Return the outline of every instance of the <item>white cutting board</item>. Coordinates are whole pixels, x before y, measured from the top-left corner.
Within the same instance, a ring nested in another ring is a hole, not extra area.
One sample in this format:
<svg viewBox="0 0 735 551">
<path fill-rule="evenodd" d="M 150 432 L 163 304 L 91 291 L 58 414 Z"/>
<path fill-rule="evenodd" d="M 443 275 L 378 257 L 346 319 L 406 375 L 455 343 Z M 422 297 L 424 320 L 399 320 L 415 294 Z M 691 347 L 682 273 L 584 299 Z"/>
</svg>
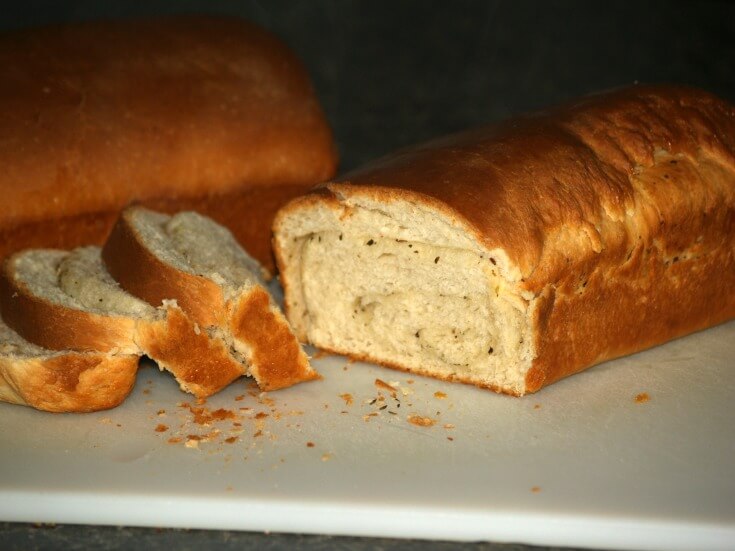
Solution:
<svg viewBox="0 0 735 551">
<path fill-rule="evenodd" d="M 261 396 L 243 379 L 200 406 L 179 390 L 171 377 L 148 366 L 141 369 L 135 390 L 123 405 L 109 412 L 57 415 L 0 403 L 0 516 L 1 520 L 255 530 L 463 540 L 513 541 L 535 544 L 628 549 L 735 549 L 735 321 L 634 356 L 603 364 L 524 398 L 512 398 L 467 386 L 441 382 L 331 356 L 313 361 L 324 380 Z M 222 408 L 236 416 L 202 427 L 182 401 L 212 411 Z M 397 401 L 375 385 L 375 378 L 398 384 Z M 407 421 L 412 414 L 437 421 L 433 426 L 418 426 Z M 210 434 L 212 440 L 198 442 L 190 437 Z M 386 401 L 370 403 L 381 392 Z"/>
</svg>

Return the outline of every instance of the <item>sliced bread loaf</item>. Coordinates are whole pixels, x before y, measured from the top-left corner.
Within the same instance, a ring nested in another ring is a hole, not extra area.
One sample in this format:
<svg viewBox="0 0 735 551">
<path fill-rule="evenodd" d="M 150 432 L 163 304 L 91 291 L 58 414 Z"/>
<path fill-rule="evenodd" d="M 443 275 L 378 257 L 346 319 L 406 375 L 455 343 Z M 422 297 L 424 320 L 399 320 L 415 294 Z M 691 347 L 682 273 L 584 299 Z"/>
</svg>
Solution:
<svg viewBox="0 0 735 551">
<path fill-rule="evenodd" d="M 0 279 L 0 304 L 7 324 L 32 343 L 53 350 L 72 350 L 122 354 L 147 355 L 175 376 L 182 389 L 201 398 L 213 394 L 244 373 L 245 367 L 231 352 L 225 341 L 218 336 L 201 328 L 180 310 L 174 301 L 166 301 L 158 309 L 122 290 L 106 270 L 97 247 L 84 247 L 70 252 L 54 250 L 30 250 L 11 256 L 5 264 Z"/>
<path fill-rule="evenodd" d="M 735 106 L 702 91 L 680 86 L 637 86 L 588 97 L 561 107 L 405 149 L 318 188 L 280 210 L 274 224 L 274 246 L 289 318 L 298 336 L 319 347 L 422 374 L 478 385 L 521 396 L 606 360 L 635 352 L 735 317 Z"/>
<path fill-rule="evenodd" d="M 134 386 L 139 357 L 134 354 L 118 354 L 95 351 L 80 352 L 71 350 L 55 351 L 42 348 L 25 340 L 0 320 L 0 400 L 7 402 L 24 405 L 51 412 L 86 412 L 107 409 L 119 405 L 127 396 Z"/>
<path fill-rule="evenodd" d="M 102 255 L 108 270 L 125 290 L 153 305 L 158 305 L 169 299 L 176 300 L 181 309 L 204 329 L 220 336 L 246 361 L 250 372 L 262 390 L 275 390 L 318 377 L 284 317 L 263 285 L 263 269 L 238 244 L 228 230 L 209 219 L 193 212 L 185 212 L 169 216 L 138 207 L 131 207 L 123 212 L 103 249 Z"/>
</svg>

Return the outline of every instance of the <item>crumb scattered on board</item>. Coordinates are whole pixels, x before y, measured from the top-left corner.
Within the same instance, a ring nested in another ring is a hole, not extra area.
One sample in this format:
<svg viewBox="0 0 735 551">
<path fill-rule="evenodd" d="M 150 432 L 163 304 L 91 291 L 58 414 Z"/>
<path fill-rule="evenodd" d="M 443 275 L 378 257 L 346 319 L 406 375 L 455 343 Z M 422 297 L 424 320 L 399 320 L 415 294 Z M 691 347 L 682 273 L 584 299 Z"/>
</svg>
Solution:
<svg viewBox="0 0 735 551">
<path fill-rule="evenodd" d="M 231 406 L 215 408 L 209 406 L 206 399 L 191 399 L 178 403 L 177 408 L 160 409 L 155 412 L 159 419 L 154 427 L 156 433 L 165 434 L 166 442 L 207 453 L 245 451 L 252 450 L 251 454 L 261 454 L 265 443 L 278 440 L 275 423 L 281 422 L 279 429 L 302 430 L 302 423 L 292 418 L 304 415 L 304 411 L 291 411 L 278 407 L 276 399 L 259 390 L 256 384 L 251 382 L 246 393 L 234 396 Z M 334 395 L 332 401 L 323 404 L 323 411 L 333 411 L 337 414 L 349 414 L 358 406 L 362 411 L 357 410 L 364 422 L 383 421 L 375 425 L 378 429 L 383 422 L 405 423 L 428 430 L 435 430 L 440 427 L 446 430 L 455 429 L 455 424 L 440 422 L 442 412 L 435 407 L 430 411 L 416 411 L 413 402 L 416 389 L 408 386 L 414 384 L 414 379 L 407 379 L 402 382 L 374 378 L 372 390 L 355 388 L 337 395 L 342 403 L 336 404 Z M 422 396 L 422 401 L 431 397 L 442 402 L 445 407 L 452 409 L 453 405 L 445 392 L 427 390 L 428 394 Z M 316 448 L 322 461 L 328 461 L 334 456 L 332 451 L 322 449 L 309 439 L 305 444 L 305 448 Z M 453 436 L 444 434 L 447 441 L 455 441 Z M 162 423 L 161 417 L 166 417 L 166 424 Z"/>
<path fill-rule="evenodd" d="M 648 393 L 644 392 L 640 393 L 635 396 L 635 402 L 638 403 L 644 403 L 649 401 L 650 397 Z"/>
<path fill-rule="evenodd" d="M 410 415 L 407 419 L 408 422 L 416 426 L 425 427 L 430 427 L 436 424 L 436 420 L 429 417 L 417 415 Z"/>
</svg>

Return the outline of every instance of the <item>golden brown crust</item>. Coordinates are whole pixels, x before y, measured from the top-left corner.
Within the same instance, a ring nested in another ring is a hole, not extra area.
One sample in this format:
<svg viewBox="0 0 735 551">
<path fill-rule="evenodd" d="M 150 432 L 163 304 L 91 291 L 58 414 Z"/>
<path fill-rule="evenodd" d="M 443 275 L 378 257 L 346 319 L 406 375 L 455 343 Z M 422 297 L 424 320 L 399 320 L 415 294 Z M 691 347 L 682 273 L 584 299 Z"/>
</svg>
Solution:
<svg viewBox="0 0 735 551">
<path fill-rule="evenodd" d="M 244 365 L 236 360 L 231 354 L 228 346 L 223 339 L 210 337 L 203 328 L 199 327 L 177 307 L 168 306 L 166 318 L 140 324 L 138 333 L 139 343 L 144 352 L 162 367 L 173 374 L 183 390 L 191 393 L 200 398 L 207 397 L 219 391 L 244 374 Z"/>
<path fill-rule="evenodd" d="M 264 189 L 313 184 L 333 176 L 336 166 L 336 153 L 330 131 L 306 73 L 297 58 L 274 36 L 244 21 L 228 18 L 186 16 L 146 20 L 87 23 L 4 34 L 0 39 L 0 64 L 7 75 L 0 93 L 0 134 L 13 137 L 0 143 L 0 186 L 5 204 L 0 216 L 0 256 L 27 246 L 71 246 L 100 243 L 119 210 L 130 203 L 197 199 L 249 189 Z M 45 220 L 60 220 L 67 225 L 62 237 L 38 233 L 33 226 Z M 265 217 L 263 226 L 240 220 L 236 224 L 255 231 L 268 266 L 264 233 L 269 230 Z M 242 219 L 260 216 L 257 200 L 241 213 Z M 15 239 L 28 242 L 16 247 Z"/>
<path fill-rule="evenodd" d="M 86 311 L 73 309 L 50 301 L 33 293 L 24 282 L 18 279 L 15 264 L 18 255 L 13 255 L 4 262 L 0 275 L 0 311 L 6 324 L 28 341 L 42 347 L 53 350 L 71 350 L 107 352 L 114 351 L 121 354 L 137 354 L 139 349 L 135 342 L 135 320 L 126 316 L 101 315 Z"/>
<path fill-rule="evenodd" d="M 102 353 L 80 353 L 70 352 L 48 357 L 22 357 L 0 356 L 0 395 L 4 400 L 52 412 L 90 412 L 116 407 L 126 398 L 134 386 L 139 357 L 135 355 L 109 355 Z"/>
<path fill-rule="evenodd" d="M 519 288 L 533 298 L 533 332 L 536 357 L 526 379 L 528 392 L 605 360 L 636 351 L 735 317 L 735 174 L 735 107 L 705 92 L 679 86 L 636 86 L 589 97 L 559 108 L 463 133 L 396 153 L 367 166 L 284 208 L 282 214 L 342 195 L 363 195 L 389 201 L 397 197 L 422 204 L 451 219 L 486 249 L 502 248 L 520 271 Z M 279 249 L 275 250 L 278 262 L 283 262 Z"/>
<path fill-rule="evenodd" d="M 639 351 L 698 330 L 707 328 L 735 317 L 735 302 L 732 298 L 732 291 L 735 287 L 735 246 L 731 238 L 728 250 L 720 250 L 694 257 L 665 261 L 657 250 L 637 254 L 626 264 L 617 269 L 592 271 L 586 278 L 586 286 L 582 292 L 561 286 L 555 289 L 551 286 L 540 296 L 535 325 L 537 333 L 537 358 L 526 379 L 527 392 L 534 392 L 555 381 L 606 360 Z"/>
<path fill-rule="evenodd" d="M 318 379 L 319 375 L 310 367 L 307 357 L 283 316 L 272 307 L 270 297 L 266 291 L 260 288 L 256 288 L 239 299 L 231 308 L 229 327 L 233 336 L 247 345 L 251 352 L 251 373 L 262 390 L 270 391 L 288 387 L 301 382 Z"/>
<path fill-rule="evenodd" d="M 127 209 L 119 218 L 102 250 L 102 257 L 109 272 L 123 289 L 155 306 L 160 306 L 164 300 L 175 299 L 184 312 L 202 326 L 219 325 L 225 318 L 225 303 L 221 288 L 209 279 L 184 272 L 162 260 L 144 246 L 131 219 L 134 209 Z"/>
</svg>

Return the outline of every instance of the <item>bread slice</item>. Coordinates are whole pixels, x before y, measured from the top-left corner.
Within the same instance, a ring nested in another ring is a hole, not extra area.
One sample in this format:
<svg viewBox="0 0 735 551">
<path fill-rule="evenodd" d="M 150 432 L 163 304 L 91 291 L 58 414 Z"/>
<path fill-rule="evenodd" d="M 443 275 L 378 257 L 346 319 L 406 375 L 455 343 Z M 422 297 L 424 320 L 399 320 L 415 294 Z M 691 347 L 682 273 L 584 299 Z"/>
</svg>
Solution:
<svg viewBox="0 0 735 551">
<path fill-rule="evenodd" d="M 243 374 L 246 369 L 221 338 L 204 330 L 183 313 L 174 301 L 167 301 L 158 309 L 122 290 L 106 270 L 97 247 L 82 247 L 71 252 L 45 249 L 30 250 L 11 256 L 5 263 L 0 280 L 0 303 L 6 323 L 31 343 L 53 350 L 67 350 L 119 354 L 147 355 L 175 376 L 182 389 L 199 397 L 206 397 L 218 391 Z"/>
<path fill-rule="evenodd" d="M 130 207 L 123 212 L 103 249 L 102 256 L 109 271 L 125 290 L 151 304 L 157 305 L 168 299 L 176 300 L 181 309 L 203 328 L 218 334 L 246 361 L 250 373 L 262 390 L 275 390 L 320 377 L 310 366 L 308 359 L 287 322 L 263 284 L 261 267 L 239 245 L 227 230 L 210 219 L 193 212 L 184 212 L 171 216 L 158 213 L 139 207 Z"/>
<path fill-rule="evenodd" d="M 286 310 L 298 337 L 329 350 L 436 377 L 479 385 L 514 395 L 524 395 L 605 360 L 627 354 L 735 318 L 735 106 L 700 90 L 674 86 L 634 86 L 485 128 L 475 129 L 390 155 L 296 199 L 278 213 L 274 228 L 274 247 L 284 289 Z"/>
<path fill-rule="evenodd" d="M 140 356 L 133 354 L 121 354 L 93 351 L 81 352 L 68 350 L 54 351 L 42 348 L 26 341 L 0 320 L 0 400 L 16 404 L 26 405 L 42 410 L 53 412 L 88 412 L 112 408 L 120 404 L 133 389 Z"/>
</svg>

